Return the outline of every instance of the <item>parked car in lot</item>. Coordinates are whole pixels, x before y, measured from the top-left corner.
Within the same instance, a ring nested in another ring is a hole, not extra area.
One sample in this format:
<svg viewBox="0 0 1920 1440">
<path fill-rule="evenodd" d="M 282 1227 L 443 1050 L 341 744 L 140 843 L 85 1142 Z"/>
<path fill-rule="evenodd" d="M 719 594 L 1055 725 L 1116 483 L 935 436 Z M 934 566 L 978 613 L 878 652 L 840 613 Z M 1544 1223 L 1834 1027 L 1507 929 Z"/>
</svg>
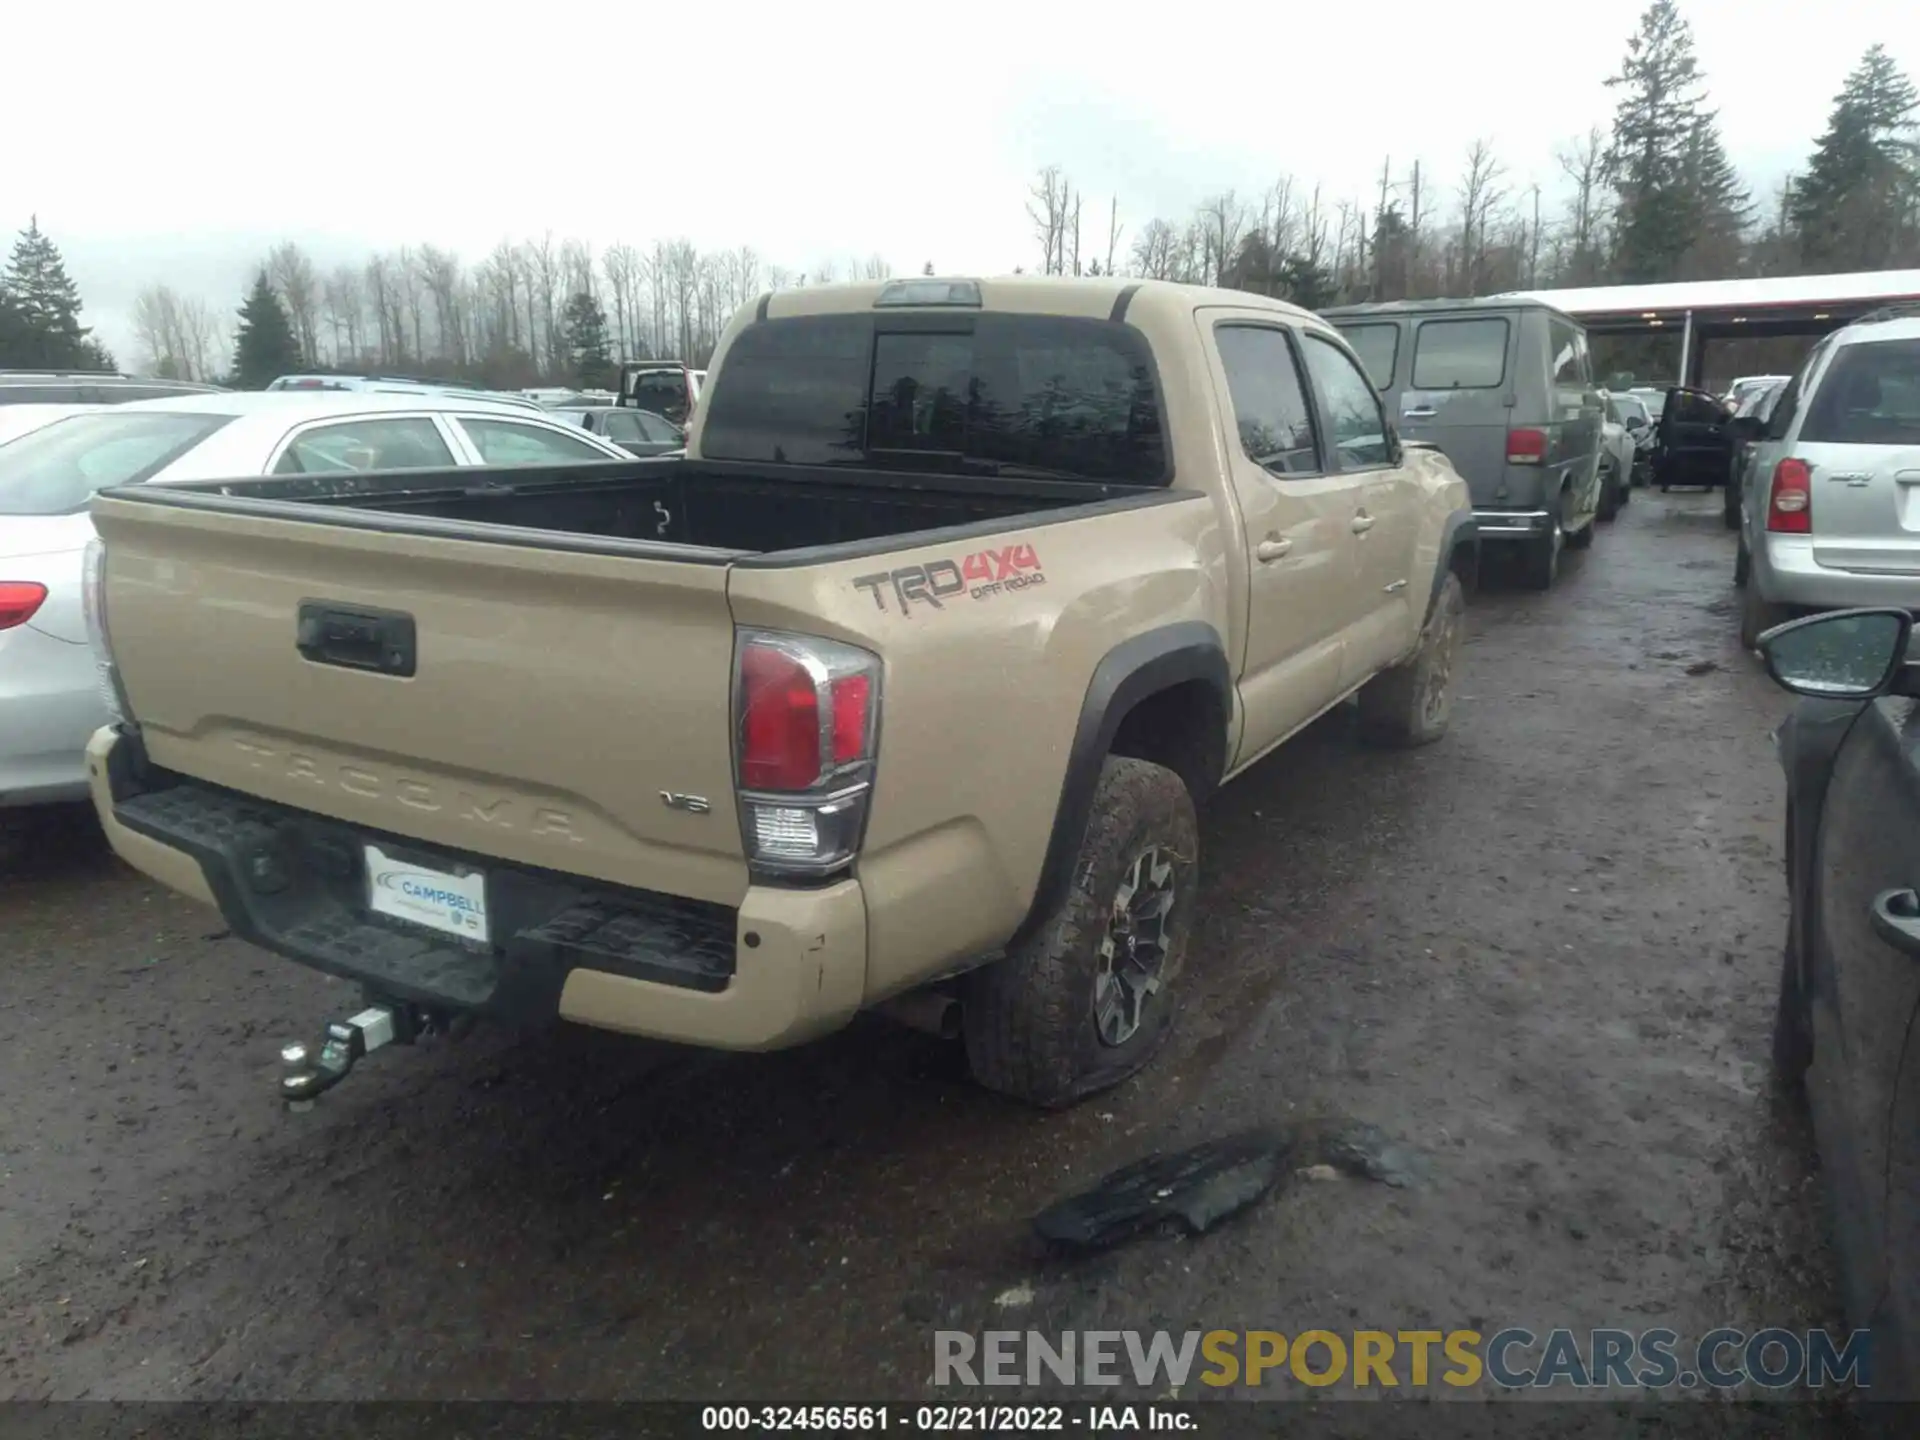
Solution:
<svg viewBox="0 0 1920 1440">
<path fill-rule="evenodd" d="M 1805 700 L 1775 733 L 1787 784 L 1785 840 L 1789 919 L 1774 1028 L 1774 1065 L 1787 1091 L 1807 1103 L 1818 1151 L 1845 1316 L 1850 1327 L 1872 1331 L 1871 1399 L 1920 1400 L 1920 1074 L 1911 1039 L 1920 1029 L 1920 756 L 1910 715 L 1920 691 L 1920 668 L 1910 660 L 1910 615 L 1897 609 L 1830 613 L 1771 630 L 1759 639 L 1770 675 Z"/>
<path fill-rule="evenodd" d="M 610 441 L 632 455 L 644 457 L 677 453 L 685 448 L 685 435 L 681 428 L 652 412 L 613 405 L 556 405 L 548 407 L 548 413 Z"/>
<path fill-rule="evenodd" d="M 268 392 L 339 392 L 369 394 L 436 395 L 537 409 L 542 408 L 540 402 L 521 392 L 491 390 L 456 382 L 383 374 L 345 374 L 328 372 L 279 376 L 265 387 Z"/>
<path fill-rule="evenodd" d="M 1598 520 L 1610 523 L 1630 500 L 1638 450 L 1635 438 L 1622 420 L 1612 397 L 1602 391 L 1603 411 L 1601 432 L 1600 489 Z"/>
<path fill-rule="evenodd" d="M 28 404 L 114 404 L 184 395 L 222 393 L 220 387 L 190 382 L 135 377 L 118 373 L 23 370 L 0 370 L 0 407 Z"/>
<path fill-rule="evenodd" d="M 1647 483 L 1650 461 L 1656 441 L 1656 428 L 1653 416 L 1640 396 L 1629 392 L 1610 392 L 1606 401 L 1608 417 L 1628 431 L 1635 445 L 1629 487 L 1640 487 Z"/>
<path fill-rule="evenodd" d="M 1920 611 L 1920 309 L 1873 313 L 1821 339 L 1781 393 L 1744 469 L 1734 581 L 1743 588 L 1741 642 L 1752 647 L 1762 631 L 1805 610 L 1887 604 Z"/>
<path fill-rule="evenodd" d="M 658 414 L 677 426 L 686 427 L 699 400 L 707 372 L 678 363 L 647 361 L 630 363 L 622 367 L 617 404 Z"/>
<path fill-rule="evenodd" d="M 1424 745 L 1448 728 L 1477 541 L 1467 486 L 1442 453 L 1398 440 L 1364 371 L 1337 331 L 1303 310 L 1253 294 L 1151 282 L 1037 278 L 876 282 L 769 294 L 736 315 L 721 338 L 684 459 L 631 460 L 604 470 L 300 477 L 112 489 L 95 500 L 94 640 L 120 714 L 91 744 L 96 802 L 116 851 L 154 877 L 223 910 L 238 935 L 300 963 L 363 982 L 373 999 L 332 1052 L 296 1053 L 282 1093 L 303 1101 L 338 1079 L 367 1045 L 453 1015 L 578 1023 L 718 1048 L 779 1049 L 835 1029 L 872 1006 L 963 1037 L 977 1079 L 1032 1104 L 1063 1105 L 1139 1070 L 1168 1032 L 1197 901 L 1196 802 L 1352 695 L 1362 733 L 1388 745 Z"/>
<path fill-rule="evenodd" d="M 0 446 L 0 808 L 85 798 L 85 741 L 107 716 L 88 648 L 81 604 L 82 553 L 93 532 L 87 505 L 102 487 L 266 474 L 332 476 L 373 468 L 540 464 L 567 467 L 629 458 L 612 443 L 522 409 L 435 397 L 342 393 L 223 393 L 115 405 L 74 407 Z"/>
<path fill-rule="evenodd" d="M 1656 442 L 1649 466 L 1651 477 L 1664 493 L 1677 488 L 1713 489 L 1726 483 L 1731 444 L 1727 426 L 1733 412 L 1724 401 L 1704 390 L 1690 387 L 1675 387 L 1667 392 L 1656 425 Z"/>
<path fill-rule="evenodd" d="M 1754 448 L 1764 433 L 1775 405 L 1790 377 L 1772 377 L 1764 384 L 1749 388 L 1727 423 L 1729 462 L 1723 497 L 1724 522 L 1727 529 L 1738 529 L 1741 510 L 1742 480 Z"/>
<path fill-rule="evenodd" d="M 1519 548 L 1527 584 L 1545 591 L 1557 577 L 1562 548 L 1589 546 L 1602 505 L 1602 397 L 1593 377 L 1585 332 L 1572 317 L 1539 302 L 1492 298 L 1480 300 L 1438 300 L 1339 307 L 1322 312 L 1355 347 L 1405 439 L 1430 443 L 1446 454 L 1471 487 L 1475 519 L 1486 542 Z"/>
<path fill-rule="evenodd" d="M 1721 399 L 1729 408 L 1737 412 L 1747 397 L 1755 391 L 1772 385 L 1783 384 L 1791 377 L 1779 375 L 1762 375 L 1736 378 Z"/>
</svg>

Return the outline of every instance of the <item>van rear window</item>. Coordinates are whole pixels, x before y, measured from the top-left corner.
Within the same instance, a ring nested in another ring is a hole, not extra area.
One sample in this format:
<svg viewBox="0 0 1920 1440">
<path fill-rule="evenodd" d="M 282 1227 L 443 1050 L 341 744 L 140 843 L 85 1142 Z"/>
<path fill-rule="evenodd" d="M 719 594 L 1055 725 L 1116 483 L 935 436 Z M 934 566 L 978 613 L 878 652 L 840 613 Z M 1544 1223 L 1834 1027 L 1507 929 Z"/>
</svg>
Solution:
<svg viewBox="0 0 1920 1440">
<path fill-rule="evenodd" d="M 1502 316 L 1423 321 L 1416 332 L 1411 386 L 1419 390 L 1441 390 L 1471 388 L 1496 388 L 1503 382 L 1509 336 L 1509 322 Z"/>
<path fill-rule="evenodd" d="M 734 339 L 708 398 L 700 449 L 706 458 L 778 463 L 1016 474 L 1140 485 L 1166 484 L 1170 474 L 1154 361 L 1143 336 L 1130 326 L 1102 319 L 987 313 L 965 318 L 839 315 L 768 320 L 747 327 Z"/>
<path fill-rule="evenodd" d="M 1395 323 L 1367 323 L 1363 324 L 1343 324 L 1336 327 L 1355 351 L 1376 389 L 1385 390 L 1391 387 L 1397 361 L 1399 326 Z"/>
</svg>

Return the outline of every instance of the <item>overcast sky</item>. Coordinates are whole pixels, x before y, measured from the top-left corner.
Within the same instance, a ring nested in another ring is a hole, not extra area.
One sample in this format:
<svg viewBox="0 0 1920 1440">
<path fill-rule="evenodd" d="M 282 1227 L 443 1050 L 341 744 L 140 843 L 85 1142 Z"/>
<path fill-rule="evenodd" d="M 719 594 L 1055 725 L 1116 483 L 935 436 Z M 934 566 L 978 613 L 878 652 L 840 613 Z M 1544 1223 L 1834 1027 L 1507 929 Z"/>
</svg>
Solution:
<svg viewBox="0 0 1920 1440">
<path fill-rule="evenodd" d="M 136 361 L 127 313 L 139 288 L 160 280 L 231 308 L 266 247 L 294 238 L 324 266 L 427 240 L 475 260 L 501 240 L 552 231 L 605 244 L 685 235 L 703 247 L 748 245 L 793 270 L 878 252 L 903 271 L 998 273 L 1038 260 L 1023 199 L 1038 166 L 1060 163 L 1103 216 L 1111 194 L 1129 231 L 1156 213 L 1177 218 L 1224 186 L 1257 193 L 1283 172 L 1342 198 L 1370 195 L 1386 157 L 1399 177 L 1417 157 L 1449 187 L 1473 138 L 1490 138 L 1517 188 L 1539 181 L 1551 203 L 1565 189 L 1552 150 L 1613 113 L 1604 79 L 1618 68 L 1640 0 L 1540 5 L 1537 0 L 1306 5 L 1214 0 L 1148 7 L 1074 4 L 733 4 L 458 5 L 414 0 L 284 5 L 99 1 L 84 7 L 12 5 L 5 23 L 10 75 L 0 94 L 0 231 L 21 229 L 32 211 L 62 248 L 97 330 L 126 366 Z M 1683 0 L 1730 153 L 1763 200 L 1808 150 L 1846 73 L 1875 40 L 1920 75 L 1916 0 L 1829 0 L 1797 17 L 1743 0 Z"/>
</svg>

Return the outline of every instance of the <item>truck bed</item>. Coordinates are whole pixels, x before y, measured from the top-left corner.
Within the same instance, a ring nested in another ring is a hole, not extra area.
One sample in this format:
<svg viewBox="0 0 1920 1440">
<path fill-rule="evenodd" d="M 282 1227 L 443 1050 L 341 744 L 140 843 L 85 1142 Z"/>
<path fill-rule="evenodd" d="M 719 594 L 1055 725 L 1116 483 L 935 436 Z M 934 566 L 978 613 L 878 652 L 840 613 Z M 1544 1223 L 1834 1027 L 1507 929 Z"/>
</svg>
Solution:
<svg viewBox="0 0 1920 1440">
<path fill-rule="evenodd" d="M 483 523 L 491 540 L 573 549 L 713 552 L 730 559 L 777 553 L 861 547 L 920 532 L 977 526 L 991 528 L 1013 516 L 1169 496 L 1165 489 L 1085 481 L 786 466 L 691 460 L 638 460 L 628 465 L 581 467 L 495 467 L 274 477 L 123 489 L 114 496 L 188 506 L 283 514 L 297 505 L 299 519 L 321 519 L 308 507 L 327 507 L 334 524 L 454 535 Z"/>
</svg>

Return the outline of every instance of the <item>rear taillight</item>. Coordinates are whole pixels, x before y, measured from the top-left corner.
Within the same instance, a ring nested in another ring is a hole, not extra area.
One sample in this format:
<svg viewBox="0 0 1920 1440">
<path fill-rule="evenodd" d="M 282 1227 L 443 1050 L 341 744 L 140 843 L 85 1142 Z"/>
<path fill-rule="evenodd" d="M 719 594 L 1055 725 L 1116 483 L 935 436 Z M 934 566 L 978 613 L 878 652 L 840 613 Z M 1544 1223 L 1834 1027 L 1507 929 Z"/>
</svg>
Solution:
<svg viewBox="0 0 1920 1440">
<path fill-rule="evenodd" d="M 127 721 L 131 715 L 110 648 L 107 630 L 105 585 L 106 569 L 104 543 L 96 538 L 89 541 L 84 552 L 82 594 L 83 612 L 96 668 L 97 688 L 112 721 L 118 723 Z"/>
<path fill-rule="evenodd" d="M 1812 530 L 1811 517 L 1811 469 L 1804 461 L 1789 457 L 1776 464 L 1772 479 L 1767 512 L 1766 528 L 1770 533 L 1810 534 Z"/>
<path fill-rule="evenodd" d="M 1539 429 L 1522 428 L 1510 430 L 1507 435 L 1506 459 L 1508 464 L 1538 465 L 1543 463 L 1547 452 L 1547 434 Z"/>
<path fill-rule="evenodd" d="M 47 587 L 36 582 L 8 581 L 0 580 L 0 631 L 26 624 L 40 608 L 48 594 Z"/>
<path fill-rule="evenodd" d="M 857 852 L 864 827 L 878 733 L 881 673 L 879 657 L 857 647 L 811 637 L 745 630 L 738 638 L 735 673 L 735 739 L 742 831 L 750 861 L 763 873 L 819 875 L 847 865 Z"/>
</svg>

